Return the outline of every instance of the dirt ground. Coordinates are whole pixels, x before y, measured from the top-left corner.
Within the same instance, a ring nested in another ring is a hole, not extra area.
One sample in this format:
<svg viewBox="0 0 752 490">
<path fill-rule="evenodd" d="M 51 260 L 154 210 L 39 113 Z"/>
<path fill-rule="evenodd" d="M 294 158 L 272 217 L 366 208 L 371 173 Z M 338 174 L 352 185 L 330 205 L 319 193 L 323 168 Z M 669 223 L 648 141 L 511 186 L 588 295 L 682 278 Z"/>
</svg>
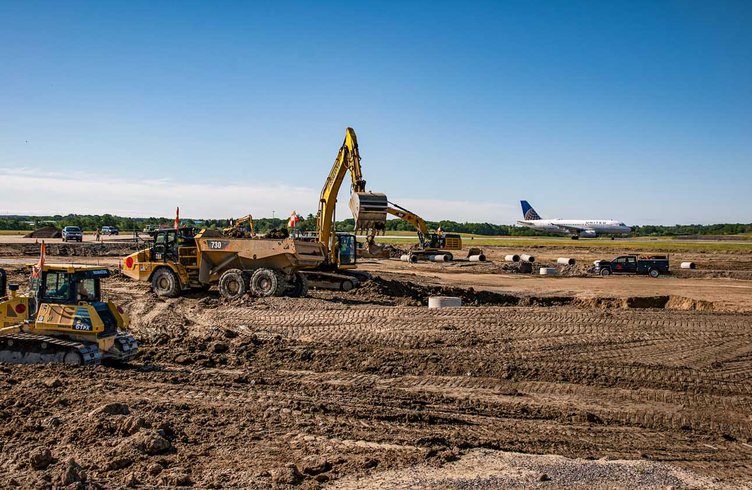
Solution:
<svg viewBox="0 0 752 490">
<path fill-rule="evenodd" d="M 106 283 L 107 292 L 132 315 L 132 331 L 141 343 L 142 353 L 130 366 L 86 367 L 0 365 L 0 482 L 24 488 L 169 488 L 187 486 L 202 488 L 661 488 L 749 488 L 752 477 L 752 337 L 749 289 L 752 281 L 708 276 L 671 278 L 583 277 L 581 270 L 557 279 L 522 275 L 504 269 L 492 254 L 494 264 L 406 264 L 390 260 L 362 262 L 361 269 L 373 271 L 374 279 L 352 292 L 313 291 L 310 298 L 222 300 L 213 292 L 166 300 L 155 298 L 146 286 L 117 275 Z M 429 294 L 460 295 L 466 307 L 432 310 L 425 307 Z M 27 260 L 26 254 L 4 254 L 12 281 L 25 283 L 25 272 L 14 260 Z M 76 261 L 115 259 L 75 254 Z M 748 256 L 739 256 L 734 263 L 748 264 Z"/>
</svg>

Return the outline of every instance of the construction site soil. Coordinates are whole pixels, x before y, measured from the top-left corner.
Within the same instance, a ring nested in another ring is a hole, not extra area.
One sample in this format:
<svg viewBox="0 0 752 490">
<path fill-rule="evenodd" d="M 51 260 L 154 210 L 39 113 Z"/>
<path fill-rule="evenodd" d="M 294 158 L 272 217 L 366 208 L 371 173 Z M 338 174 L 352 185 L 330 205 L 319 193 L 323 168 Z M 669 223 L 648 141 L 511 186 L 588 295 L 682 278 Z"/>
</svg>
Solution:
<svg viewBox="0 0 752 490">
<path fill-rule="evenodd" d="M 749 488 L 752 477 L 752 311 L 741 299 L 732 309 L 719 298 L 689 289 L 695 282 L 746 287 L 747 281 L 727 279 L 679 279 L 688 289 L 676 288 L 665 294 L 636 294 L 614 289 L 612 294 L 575 294 L 565 289 L 483 287 L 481 278 L 498 276 L 486 270 L 500 264 L 418 264 L 416 269 L 397 261 L 383 260 L 362 264 L 375 277 L 348 293 L 314 290 L 309 298 L 223 300 L 213 291 L 171 299 L 155 298 L 147 286 L 116 275 L 106 283 L 107 294 L 128 312 L 142 352 L 130 365 L 93 367 L 0 365 L 0 481 L 10 488 L 170 488 L 188 486 L 203 488 L 669 488 Z M 430 310 L 425 305 L 431 295 L 459 296 L 466 306 Z M 548 280 L 619 284 L 620 278 L 562 277 Z M 27 270 L 6 264 L 12 282 L 26 283 Z"/>
</svg>

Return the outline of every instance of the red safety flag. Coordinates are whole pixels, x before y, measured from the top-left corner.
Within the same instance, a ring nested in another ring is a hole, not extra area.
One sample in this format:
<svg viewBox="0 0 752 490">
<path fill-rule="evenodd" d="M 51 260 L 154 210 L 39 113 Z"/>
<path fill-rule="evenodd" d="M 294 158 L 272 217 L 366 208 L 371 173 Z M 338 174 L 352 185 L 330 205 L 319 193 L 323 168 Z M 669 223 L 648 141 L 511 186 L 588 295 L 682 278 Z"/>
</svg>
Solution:
<svg viewBox="0 0 752 490">
<path fill-rule="evenodd" d="M 174 225 L 175 229 L 179 229 L 180 222 L 179 213 L 179 207 L 177 207 L 176 210 L 176 215 Z"/>
<path fill-rule="evenodd" d="M 300 216 L 297 215 L 296 211 L 293 211 L 288 221 L 288 227 L 291 228 L 295 228 L 300 220 Z"/>
<path fill-rule="evenodd" d="M 32 278 L 40 278 L 43 267 L 44 267 L 46 250 L 46 246 L 44 241 L 42 241 L 40 249 L 40 255 L 38 263 L 33 267 L 32 272 Z"/>
</svg>

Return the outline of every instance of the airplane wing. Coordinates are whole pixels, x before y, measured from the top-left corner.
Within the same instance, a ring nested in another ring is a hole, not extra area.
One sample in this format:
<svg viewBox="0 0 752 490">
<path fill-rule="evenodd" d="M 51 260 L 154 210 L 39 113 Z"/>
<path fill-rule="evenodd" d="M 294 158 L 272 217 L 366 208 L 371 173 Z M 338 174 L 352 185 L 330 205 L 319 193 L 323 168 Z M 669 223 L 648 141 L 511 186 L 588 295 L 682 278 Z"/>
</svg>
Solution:
<svg viewBox="0 0 752 490">
<path fill-rule="evenodd" d="M 595 230 L 589 229 L 591 228 L 573 226 L 571 225 L 566 225 L 556 224 L 555 226 L 562 229 L 562 231 L 565 231 L 576 234 L 583 232 L 588 232 L 595 233 Z"/>
</svg>

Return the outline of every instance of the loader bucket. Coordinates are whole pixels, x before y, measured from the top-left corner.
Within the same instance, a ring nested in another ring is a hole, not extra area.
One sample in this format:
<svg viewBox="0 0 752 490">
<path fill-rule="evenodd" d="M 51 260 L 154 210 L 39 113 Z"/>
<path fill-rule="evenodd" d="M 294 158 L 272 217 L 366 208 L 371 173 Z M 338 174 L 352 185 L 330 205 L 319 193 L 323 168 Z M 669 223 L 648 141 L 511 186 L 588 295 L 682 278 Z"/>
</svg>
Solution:
<svg viewBox="0 0 752 490">
<path fill-rule="evenodd" d="M 349 205 L 355 220 L 355 231 L 377 232 L 385 230 L 388 203 L 386 195 L 382 193 L 366 192 L 356 192 L 352 194 Z"/>
</svg>

